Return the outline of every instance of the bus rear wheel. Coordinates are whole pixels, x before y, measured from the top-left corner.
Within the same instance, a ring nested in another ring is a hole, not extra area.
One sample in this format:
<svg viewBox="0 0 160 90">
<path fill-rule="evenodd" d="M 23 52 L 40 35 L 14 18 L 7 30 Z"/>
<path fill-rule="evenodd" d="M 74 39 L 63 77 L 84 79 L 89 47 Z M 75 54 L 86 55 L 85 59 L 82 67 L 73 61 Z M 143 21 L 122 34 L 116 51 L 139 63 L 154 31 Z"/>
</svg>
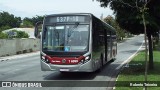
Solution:
<svg viewBox="0 0 160 90">
<path fill-rule="evenodd" d="M 104 64 L 103 59 L 104 61 L 104 57 L 102 53 L 100 58 L 101 60 L 101 67 L 99 68 L 102 68 Z"/>
<path fill-rule="evenodd" d="M 111 62 L 113 62 L 117 59 L 115 57 L 111 59 Z"/>
</svg>

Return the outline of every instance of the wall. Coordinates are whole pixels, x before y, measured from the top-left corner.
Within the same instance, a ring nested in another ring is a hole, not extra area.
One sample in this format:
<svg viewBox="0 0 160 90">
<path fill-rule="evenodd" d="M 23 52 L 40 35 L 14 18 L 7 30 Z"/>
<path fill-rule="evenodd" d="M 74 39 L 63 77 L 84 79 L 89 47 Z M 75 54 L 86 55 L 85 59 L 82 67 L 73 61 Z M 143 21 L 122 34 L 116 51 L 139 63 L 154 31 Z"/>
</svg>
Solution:
<svg viewBox="0 0 160 90">
<path fill-rule="evenodd" d="M 28 39 L 0 39 L 0 56 L 7 56 L 11 55 L 24 53 L 28 52 L 39 51 L 40 47 L 40 40 L 38 39 L 28 38 L 30 39 L 26 38 Z"/>
</svg>

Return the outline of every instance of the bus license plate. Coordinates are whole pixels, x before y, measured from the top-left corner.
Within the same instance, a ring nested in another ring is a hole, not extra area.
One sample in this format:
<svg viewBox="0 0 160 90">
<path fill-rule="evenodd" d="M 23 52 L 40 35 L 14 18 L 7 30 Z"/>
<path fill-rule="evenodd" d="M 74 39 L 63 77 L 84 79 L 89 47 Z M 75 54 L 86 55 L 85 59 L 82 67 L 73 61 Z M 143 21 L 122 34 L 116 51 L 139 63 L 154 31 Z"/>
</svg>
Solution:
<svg viewBox="0 0 160 90">
<path fill-rule="evenodd" d="M 69 69 L 60 69 L 60 71 L 69 71 Z"/>
</svg>

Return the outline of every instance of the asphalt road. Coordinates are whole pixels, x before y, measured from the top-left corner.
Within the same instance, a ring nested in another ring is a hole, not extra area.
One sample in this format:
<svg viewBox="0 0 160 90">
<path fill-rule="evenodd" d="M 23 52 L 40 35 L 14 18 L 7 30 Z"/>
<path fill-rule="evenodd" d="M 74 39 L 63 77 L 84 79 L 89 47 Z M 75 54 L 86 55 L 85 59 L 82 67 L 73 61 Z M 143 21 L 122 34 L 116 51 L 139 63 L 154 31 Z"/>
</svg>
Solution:
<svg viewBox="0 0 160 90">
<path fill-rule="evenodd" d="M 50 87 L 34 88 L 22 88 L 18 87 L 10 88 L 5 87 L 5 88 L 0 87 L 0 90 L 108 90 L 113 88 L 109 87 L 108 86 L 115 83 L 111 82 L 108 81 L 114 81 L 120 71 L 120 70 L 124 63 L 125 62 L 135 54 L 142 44 L 144 39 L 143 40 L 143 35 L 140 35 L 127 39 L 125 42 L 118 44 L 118 53 L 117 58 L 114 62 L 110 62 L 106 65 L 103 67 L 102 71 L 93 73 L 71 73 L 61 74 L 60 72 L 48 71 L 45 72 L 40 70 L 40 57 L 38 54 L 36 55 L 26 57 L 17 59 L 13 59 L 1 62 L 0 63 L 0 81 L 55 81 L 53 82 L 60 81 L 63 85 L 63 81 L 73 81 L 71 82 L 66 82 L 68 83 L 72 83 L 72 86 L 74 87 L 68 87 L 67 85 L 62 87 L 58 86 L 54 87 Z M 101 81 L 105 81 L 107 82 L 106 86 L 101 84 L 105 84 Z M 95 87 L 91 87 L 88 85 L 93 85 L 91 84 L 95 84 Z M 85 84 L 85 87 L 81 86 L 80 84 Z M 90 81 L 86 83 L 85 81 Z M 46 82 L 49 83 L 53 83 L 51 82 Z M 65 84 L 67 83 L 65 82 L 64 82 Z M 96 81 L 96 85 L 95 83 Z"/>
</svg>

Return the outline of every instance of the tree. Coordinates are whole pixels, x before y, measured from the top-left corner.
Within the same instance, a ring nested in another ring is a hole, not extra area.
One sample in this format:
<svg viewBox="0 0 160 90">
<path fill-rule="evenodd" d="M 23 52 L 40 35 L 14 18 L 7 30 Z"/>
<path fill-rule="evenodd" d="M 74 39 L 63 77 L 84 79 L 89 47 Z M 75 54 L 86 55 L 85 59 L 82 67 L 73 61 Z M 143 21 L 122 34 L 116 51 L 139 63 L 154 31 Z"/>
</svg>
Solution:
<svg viewBox="0 0 160 90">
<path fill-rule="evenodd" d="M 22 27 L 34 27 L 35 24 L 39 21 L 43 21 L 44 16 L 40 16 L 36 15 L 35 17 L 30 18 L 26 17 L 23 19 L 23 23 Z"/>
<path fill-rule="evenodd" d="M 146 33 L 148 38 L 149 44 L 149 68 L 152 69 L 154 68 L 153 61 L 152 43 L 152 41 L 151 37 L 156 35 L 157 33 L 160 29 L 160 12 L 160 5 L 159 7 L 160 1 L 158 0 L 97 0 L 102 3 L 101 4 L 102 7 L 108 7 L 106 6 L 110 5 L 111 9 L 114 10 L 114 13 L 117 19 L 116 19 L 120 26 L 122 28 L 132 33 L 132 34 L 136 34 L 145 33 L 145 30 L 143 29 L 146 29 Z"/>
<path fill-rule="evenodd" d="M 16 17 L 12 14 L 10 14 L 7 12 L 3 12 L 5 11 L 1 12 L 0 13 L 0 28 L 3 29 L 8 29 L 9 26 L 10 28 L 19 27 L 21 22 L 21 18 L 20 17 Z M 3 28 L 6 27 L 7 27 L 7 28 Z"/>
<path fill-rule="evenodd" d="M 97 0 L 101 2 L 102 7 L 106 7 L 110 2 L 110 6 L 113 11 L 114 9 L 114 12 L 117 18 L 117 22 L 119 23 L 121 27 L 129 31 L 134 34 L 138 34 L 143 33 L 145 34 L 145 48 L 146 46 L 145 54 L 146 52 L 145 59 L 146 64 L 145 69 L 145 81 L 147 81 L 147 68 L 148 64 L 147 59 L 147 48 L 146 37 L 148 37 L 149 45 L 149 68 L 152 69 L 154 68 L 153 62 L 153 58 L 152 41 L 151 36 L 156 36 L 157 32 L 159 32 L 160 28 L 160 20 L 159 22 L 160 16 L 160 5 L 159 7 L 160 1 L 158 0 Z M 144 88 L 147 89 L 147 87 Z M 128 13 L 125 13 L 126 12 Z"/>
<path fill-rule="evenodd" d="M 42 21 L 43 21 L 44 17 L 45 16 L 40 16 L 36 15 L 36 16 L 32 18 L 33 22 L 33 24 L 34 26 L 37 22 Z"/>
<path fill-rule="evenodd" d="M 116 29 L 117 37 L 118 40 L 123 40 L 123 39 L 125 36 L 125 30 L 119 27 L 119 25 L 113 17 L 109 15 L 109 17 L 108 15 L 105 19 L 104 17 L 104 22 L 105 22 L 112 26 Z"/>
<path fill-rule="evenodd" d="M 33 27 L 33 22 L 31 18 L 25 17 L 23 20 L 23 25 L 20 27 Z"/>
</svg>

